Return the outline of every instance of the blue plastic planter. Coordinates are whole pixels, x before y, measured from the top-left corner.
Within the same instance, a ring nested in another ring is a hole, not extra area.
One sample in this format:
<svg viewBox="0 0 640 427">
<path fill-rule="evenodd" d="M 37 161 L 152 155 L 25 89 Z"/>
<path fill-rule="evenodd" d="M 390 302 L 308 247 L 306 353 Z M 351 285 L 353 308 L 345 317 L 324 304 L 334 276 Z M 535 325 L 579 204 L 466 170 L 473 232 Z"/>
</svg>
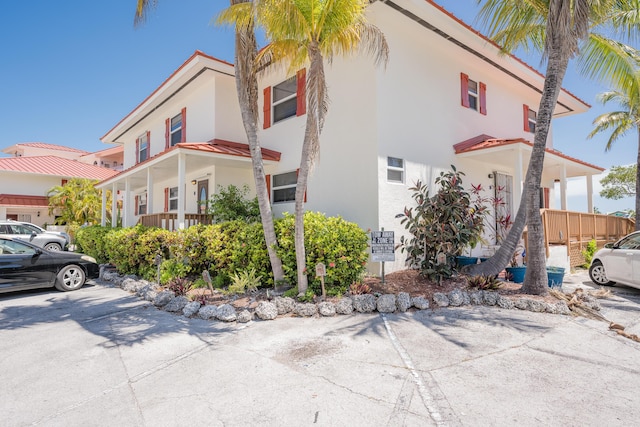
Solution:
<svg viewBox="0 0 640 427">
<path fill-rule="evenodd" d="M 517 283 L 523 283 L 526 271 L 526 266 L 519 266 L 515 267 L 506 267 L 505 269 L 512 282 Z"/>
<path fill-rule="evenodd" d="M 550 287 L 561 287 L 562 285 L 565 272 L 565 269 L 561 267 L 547 267 L 548 285 Z"/>
<path fill-rule="evenodd" d="M 475 257 L 461 256 L 456 256 L 456 264 L 458 268 L 461 268 L 468 265 L 476 264 L 479 258 Z"/>
</svg>

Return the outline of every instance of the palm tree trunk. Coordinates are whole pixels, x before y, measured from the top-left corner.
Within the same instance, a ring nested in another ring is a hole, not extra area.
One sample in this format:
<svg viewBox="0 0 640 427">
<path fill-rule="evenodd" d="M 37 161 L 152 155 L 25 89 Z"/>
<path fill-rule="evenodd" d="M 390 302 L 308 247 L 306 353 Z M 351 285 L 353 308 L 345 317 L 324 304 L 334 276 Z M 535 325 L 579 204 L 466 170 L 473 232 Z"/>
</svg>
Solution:
<svg viewBox="0 0 640 427">
<path fill-rule="evenodd" d="M 261 149 L 257 134 L 258 110 L 258 87 L 254 64 L 257 51 L 257 45 L 253 26 L 242 28 L 236 26 L 235 45 L 235 73 L 236 85 L 243 122 L 250 150 L 257 196 L 265 240 L 274 278 L 275 284 L 284 279 L 284 273 L 282 263 L 276 251 L 278 245 L 269 196 L 267 189 Z M 249 1 L 247 0 L 231 0 L 231 5 Z"/>
</svg>

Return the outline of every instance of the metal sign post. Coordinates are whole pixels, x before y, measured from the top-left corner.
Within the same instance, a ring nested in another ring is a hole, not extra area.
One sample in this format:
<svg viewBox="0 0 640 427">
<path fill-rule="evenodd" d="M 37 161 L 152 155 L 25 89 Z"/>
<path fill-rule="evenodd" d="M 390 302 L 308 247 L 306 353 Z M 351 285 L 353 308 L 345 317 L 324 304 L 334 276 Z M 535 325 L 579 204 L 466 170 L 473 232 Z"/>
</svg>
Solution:
<svg viewBox="0 0 640 427">
<path fill-rule="evenodd" d="M 382 284 L 384 284 L 385 276 L 384 262 L 388 261 L 395 262 L 395 254 L 394 231 L 385 231 L 383 227 L 380 231 L 371 231 L 371 260 L 374 262 L 381 262 L 382 272 Z"/>
</svg>

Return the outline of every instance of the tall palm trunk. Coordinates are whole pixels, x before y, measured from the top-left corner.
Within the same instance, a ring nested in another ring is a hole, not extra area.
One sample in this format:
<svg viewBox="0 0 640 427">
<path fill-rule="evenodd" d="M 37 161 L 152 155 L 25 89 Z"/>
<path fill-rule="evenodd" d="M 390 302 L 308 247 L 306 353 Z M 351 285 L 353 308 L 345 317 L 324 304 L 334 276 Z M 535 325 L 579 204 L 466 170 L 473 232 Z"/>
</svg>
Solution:
<svg viewBox="0 0 640 427">
<path fill-rule="evenodd" d="M 278 245 L 267 187 L 262 155 L 257 133 L 258 111 L 258 86 L 254 63 L 257 52 L 257 44 L 253 24 L 246 27 L 236 26 L 235 41 L 235 73 L 236 87 L 244 126 L 250 148 L 256 191 L 264 234 L 275 283 L 285 278 L 282 263 L 276 251 Z M 247 0 L 231 0 L 231 5 L 249 1 Z"/>
<path fill-rule="evenodd" d="M 308 287 L 306 264 L 306 253 L 304 239 L 304 228 L 305 196 L 309 175 L 313 165 L 319 154 L 319 137 L 324 123 L 326 90 L 325 83 L 323 58 L 317 44 L 312 42 L 309 47 L 309 56 L 310 62 L 307 83 L 308 106 L 305 133 L 301 156 L 300 168 L 298 172 L 295 197 L 295 243 L 297 270 L 298 288 L 299 295 L 305 293 Z"/>
</svg>

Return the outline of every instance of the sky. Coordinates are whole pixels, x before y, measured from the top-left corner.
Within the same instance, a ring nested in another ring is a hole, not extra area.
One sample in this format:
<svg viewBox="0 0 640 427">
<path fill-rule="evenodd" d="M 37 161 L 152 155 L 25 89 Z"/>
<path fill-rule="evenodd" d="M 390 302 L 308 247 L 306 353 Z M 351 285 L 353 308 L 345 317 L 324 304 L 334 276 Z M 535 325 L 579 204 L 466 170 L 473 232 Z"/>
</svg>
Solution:
<svg viewBox="0 0 640 427">
<path fill-rule="evenodd" d="M 142 101 L 197 50 L 233 63 L 233 29 L 213 26 L 212 19 L 218 11 L 229 4 L 227 0 L 161 0 L 143 25 L 133 26 L 136 0 L 114 0 L 103 2 L 72 0 L 57 1 L 37 0 L 33 1 L 10 1 L 3 4 L 0 37 L 4 42 L 0 62 L 0 148 L 23 142 L 44 142 L 93 151 L 109 148 L 99 139 Z M 589 112 L 554 121 L 554 147 L 565 154 L 604 168 L 635 163 L 638 149 L 637 135 L 631 133 L 618 141 L 608 153 L 604 149 L 608 136 L 604 134 L 587 140 L 594 118 L 613 109 L 614 105 L 603 107 L 595 96 L 608 88 L 580 76 L 571 64 L 562 86 L 592 106 Z M 482 26 L 475 20 L 477 0 L 440 0 L 440 5 L 480 31 Z M 585 185 L 584 180 L 568 184 L 568 206 L 570 210 L 586 211 Z M 633 197 L 615 201 L 601 198 L 596 193 L 593 204 L 603 213 L 634 207 Z M 543 71 L 538 57 L 522 57 L 528 64 Z M 595 193 L 600 189 L 598 177 L 594 177 Z"/>
</svg>

